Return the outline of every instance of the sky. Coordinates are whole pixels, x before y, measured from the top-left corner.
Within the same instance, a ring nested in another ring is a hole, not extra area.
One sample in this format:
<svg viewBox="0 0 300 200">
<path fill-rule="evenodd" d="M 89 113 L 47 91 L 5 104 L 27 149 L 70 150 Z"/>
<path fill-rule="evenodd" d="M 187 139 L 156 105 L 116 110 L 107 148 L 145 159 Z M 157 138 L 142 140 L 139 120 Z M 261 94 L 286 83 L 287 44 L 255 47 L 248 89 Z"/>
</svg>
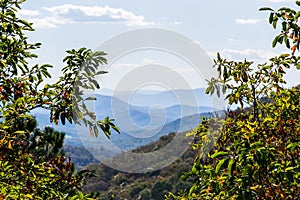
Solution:
<svg viewBox="0 0 300 200">
<path fill-rule="evenodd" d="M 259 8 L 267 6 L 276 9 L 283 6 L 295 7 L 293 1 L 289 0 L 214 0 L 207 1 L 195 0 L 180 1 L 176 0 L 132 0 L 128 1 L 106 0 L 63 0 L 28 0 L 22 6 L 19 16 L 33 23 L 35 31 L 28 34 L 31 42 L 41 42 L 43 47 L 35 52 L 40 56 L 32 62 L 53 64 L 54 68 L 50 71 L 54 81 L 60 74 L 60 70 L 64 65 L 62 61 L 68 49 L 84 47 L 96 49 L 104 43 L 129 31 L 137 31 L 150 28 L 171 31 L 175 34 L 184 36 L 202 48 L 211 59 L 215 58 L 217 52 L 229 59 L 241 60 L 245 58 L 263 63 L 273 56 L 284 52 L 285 50 L 278 47 L 273 49 L 271 45 L 273 38 L 279 31 L 272 28 L 268 23 L 268 12 L 259 12 Z M 110 73 L 102 77 L 100 85 L 104 88 L 117 89 L 131 72 L 143 66 L 160 65 L 170 67 L 185 80 L 191 88 L 205 87 L 205 78 L 201 77 L 201 70 L 208 69 L 212 71 L 210 66 L 206 66 L 197 73 L 189 60 L 182 59 L 182 56 L 171 52 L 154 49 L 141 48 L 119 55 L 105 68 Z M 180 84 L 170 86 L 157 82 L 135 85 L 136 88 L 149 88 L 166 89 L 181 88 Z M 287 75 L 289 87 L 299 83 L 298 77 L 300 73 L 292 69 Z M 119 42 L 120 46 L 115 44 L 114 48 L 120 48 L 126 44 L 135 42 L 135 38 L 131 37 L 129 41 Z M 148 76 L 155 77 L 155 73 L 149 70 L 140 77 Z M 174 47 L 181 41 L 172 40 Z M 159 40 L 154 36 L 151 40 Z M 166 40 L 170 39 L 166 35 Z"/>
</svg>

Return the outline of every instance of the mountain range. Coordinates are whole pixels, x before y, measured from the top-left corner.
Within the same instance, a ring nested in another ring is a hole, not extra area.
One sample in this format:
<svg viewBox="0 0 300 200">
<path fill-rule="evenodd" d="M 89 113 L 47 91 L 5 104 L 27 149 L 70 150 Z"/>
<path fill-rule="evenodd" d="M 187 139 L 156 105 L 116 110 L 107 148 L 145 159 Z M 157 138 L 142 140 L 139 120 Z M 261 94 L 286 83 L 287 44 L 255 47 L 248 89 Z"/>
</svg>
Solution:
<svg viewBox="0 0 300 200">
<path fill-rule="evenodd" d="M 80 146 L 84 145 L 86 146 L 93 145 L 102 148 L 109 148 L 107 142 L 113 143 L 113 146 L 118 147 L 112 149 L 112 151 L 129 150 L 148 144 L 171 132 L 181 132 L 189 130 L 197 126 L 202 116 L 208 116 L 208 113 L 214 111 L 211 105 L 209 96 L 205 94 L 205 89 L 201 88 L 200 89 L 190 90 L 154 91 L 118 92 L 114 92 L 107 89 L 93 95 L 98 99 L 92 102 L 87 106 L 96 112 L 97 119 L 103 119 L 107 116 L 114 119 L 116 124 L 121 129 L 121 135 L 113 133 L 109 142 L 106 138 L 101 136 L 95 139 L 90 137 L 89 131 L 81 132 L 85 128 L 78 127 L 73 124 L 60 125 L 56 126 L 50 123 L 49 114 L 42 110 L 38 110 L 33 113 L 37 120 L 39 127 L 52 126 L 58 131 L 62 131 L 66 133 L 66 137 L 65 141 L 67 145 Z"/>
</svg>

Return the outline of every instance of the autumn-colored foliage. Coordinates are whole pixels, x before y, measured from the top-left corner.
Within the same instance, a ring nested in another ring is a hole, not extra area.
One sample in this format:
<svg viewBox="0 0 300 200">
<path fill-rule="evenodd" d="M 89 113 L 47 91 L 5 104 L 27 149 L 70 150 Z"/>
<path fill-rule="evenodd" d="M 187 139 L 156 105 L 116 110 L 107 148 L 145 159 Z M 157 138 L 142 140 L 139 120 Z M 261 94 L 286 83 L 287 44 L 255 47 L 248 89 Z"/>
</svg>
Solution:
<svg viewBox="0 0 300 200">
<path fill-rule="evenodd" d="M 270 8 L 262 8 L 261 11 L 271 11 L 269 22 L 276 28 L 281 21 L 281 33 L 273 40 L 273 46 L 283 44 L 292 52 L 288 54 L 283 54 L 270 59 L 267 63 L 254 66 L 253 62 L 245 61 L 240 62 L 223 59 L 219 54 L 214 62 L 219 74 L 218 78 L 212 78 L 208 83 L 207 93 L 214 94 L 219 94 L 223 91 L 229 104 L 239 104 L 240 108 L 238 111 L 230 111 L 225 118 L 213 118 L 204 120 L 195 131 L 189 134 L 195 137 L 194 147 L 199 152 L 191 170 L 183 175 L 182 179 L 194 177 L 194 185 L 187 191 L 174 195 L 169 193 L 167 199 L 299 199 L 300 193 L 300 87 L 287 88 L 284 71 L 288 68 L 300 69 L 300 57 L 296 55 L 299 48 L 299 42 L 300 28 L 297 23 L 300 15 L 300 11 L 295 11 L 289 8 L 281 8 L 277 11 Z M 300 2 L 296 1 L 296 5 L 300 6 Z"/>
</svg>

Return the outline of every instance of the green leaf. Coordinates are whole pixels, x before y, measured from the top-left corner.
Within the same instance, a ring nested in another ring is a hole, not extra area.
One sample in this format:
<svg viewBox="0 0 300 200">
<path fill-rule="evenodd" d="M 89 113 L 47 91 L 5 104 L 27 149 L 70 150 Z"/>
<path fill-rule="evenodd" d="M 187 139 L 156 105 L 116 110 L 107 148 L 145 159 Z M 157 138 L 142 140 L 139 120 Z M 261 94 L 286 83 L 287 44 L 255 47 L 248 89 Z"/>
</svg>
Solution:
<svg viewBox="0 0 300 200">
<path fill-rule="evenodd" d="M 287 148 L 287 149 L 291 149 L 291 150 L 293 153 L 298 145 L 298 143 L 292 143 L 288 145 Z"/>
<path fill-rule="evenodd" d="M 220 61 L 221 59 L 220 53 L 218 51 L 217 53 L 217 60 Z"/>
<path fill-rule="evenodd" d="M 217 152 L 212 155 L 211 156 L 212 159 L 216 158 L 220 156 L 228 155 L 228 152 L 226 152 L 220 151 L 222 152 Z"/>
<path fill-rule="evenodd" d="M 278 11 L 282 11 L 289 12 L 291 11 L 291 9 L 287 7 L 283 7 L 279 9 L 278 10 Z"/>
<path fill-rule="evenodd" d="M 274 18 L 276 19 L 272 18 L 274 19 L 273 22 L 273 27 L 275 30 L 277 26 L 277 22 L 278 18 Z"/>
<path fill-rule="evenodd" d="M 300 15 L 300 11 L 299 11 L 295 14 L 294 19 L 297 20 L 298 19 Z"/>
<path fill-rule="evenodd" d="M 228 164 L 228 172 L 231 177 L 233 174 L 233 165 L 235 162 L 235 160 L 234 159 L 230 159 L 230 160 Z"/>
<path fill-rule="evenodd" d="M 121 133 L 118 127 L 112 123 L 109 123 L 110 127 L 114 129 L 112 130 L 115 130 L 119 135 Z"/>
<path fill-rule="evenodd" d="M 65 125 L 65 120 L 66 122 L 65 118 L 66 120 L 66 116 L 64 112 L 62 114 L 61 112 L 61 116 L 60 114 L 62 124 Z"/>
<path fill-rule="evenodd" d="M 85 101 L 90 100 L 97 100 L 97 98 L 92 96 L 90 97 L 88 97 L 84 99 Z"/>
<path fill-rule="evenodd" d="M 207 87 L 205 93 L 208 94 L 211 92 L 212 88 L 212 86 L 208 86 L 210 87 Z"/>
<path fill-rule="evenodd" d="M 80 197 L 78 195 L 74 195 L 74 196 L 69 199 L 71 200 L 76 200 Z"/>
<path fill-rule="evenodd" d="M 2 68 L 6 68 L 6 63 L 2 60 L 0 60 L 1 68 L 4 67 Z"/>
<path fill-rule="evenodd" d="M 274 15 L 274 13 L 271 13 L 269 17 L 269 23 L 272 24 Z"/>
<path fill-rule="evenodd" d="M 294 167 L 289 167 L 284 170 L 286 171 L 290 171 L 294 169 Z"/>
<path fill-rule="evenodd" d="M 99 75 L 108 73 L 108 71 L 99 71 L 95 73 L 95 75 Z"/>
<path fill-rule="evenodd" d="M 299 6 L 300 6 L 300 1 L 296 1 L 295 3 Z"/>
<path fill-rule="evenodd" d="M 281 45 L 283 42 L 283 37 L 285 36 L 281 35 L 278 37 L 278 41 Z"/>
<path fill-rule="evenodd" d="M 215 173 L 218 174 L 221 168 L 225 162 L 226 160 L 227 162 L 228 158 L 223 158 L 225 159 L 220 160 L 217 165 L 216 168 Z"/>
<path fill-rule="evenodd" d="M 13 133 L 18 134 L 25 134 L 27 132 L 25 131 L 16 131 Z"/>
<path fill-rule="evenodd" d="M 184 173 L 184 174 L 180 176 L 180 180 L 182 181 L 186 181 L 190 176 L 190 174 L 188 173 Z"/>
<path fill-rule="evenodd" d="M 280 36 L 276 36 L 273 41 L 272 44 L 273 49 L 276 45 L 278 41 L 278 37 Z"/>
<path fill-rule="evenodd" d="M 290 43 L 290 41 L 288 37 L 284 37 L 284 41 L 287 48 L 291 48 Z"/>
<path fill-rule="evenodd" d="M 274 10 L 268 7 L 263 7 L 258 10 L 260 11 L 274 11 Z"/>
<path fill-rule="evenodd" d="M 286 28 L 287 23 L 285 21 L 283 22 L 282 23 L 282 30 L 285 31 L 286 31 L 287 26 Z M 286 38 L 287 38 L 287 37 L 286 36 Z"/>
</svg>

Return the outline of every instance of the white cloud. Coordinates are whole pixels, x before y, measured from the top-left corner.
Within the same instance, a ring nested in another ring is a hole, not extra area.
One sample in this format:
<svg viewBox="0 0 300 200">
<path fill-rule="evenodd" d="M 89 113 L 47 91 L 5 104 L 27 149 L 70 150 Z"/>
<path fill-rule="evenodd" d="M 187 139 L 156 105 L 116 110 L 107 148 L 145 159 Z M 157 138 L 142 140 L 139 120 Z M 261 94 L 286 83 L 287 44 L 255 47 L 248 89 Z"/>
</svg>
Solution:
<svg viewBox="0 0 300 200">
<path fill-rule="evenodd" d="M 235 22 L 239 24 L 258 24 L 256 23 L 263 21 L 259 19 L 235 19 Z"/>
<path fill-rule="evenodd" d="M 255 49 L 248 48 L 246 49 L 241 50 L 233 49 L 224 49 L 220 51 L 220 53 L 224 58 L 238 60 L 244 59 L 246 58 L 248 60 L 261 60 L 266 61 L 273 57 L 277 55 L 276 53 L 269 50 Z M 210 52 L 207 54 L 213 58 L 215 58 L 217 54 L 216 52 Z"/>
<path fill-rule="evenodd" d="M 34 17 L 32 16 L 37 16 L 41 13 L 39 11 L 35 10 L 22 9 L 18 11 L 18 14 L 22 16 L 29 16 Z"/>
<path fill-rule="evenodd" d="M 33 23 L 34 27 L 45 28 L 56 28 L 60 25 L 71 23 L 73 23 L 72 20 L 63 18 L 60 18 L 56 16 L 51 16 L 53 17 L 49 17 L 33 18 L 29 18 L 28 21 L 32 23 Z"/>
<path fill-rule="evenodd" d="M 34 27 L 51 28 L 55 28 L 61 26 L 59 25 L 74 23 L 90 23 L 113 24 L 124 24 L 128 26 L 149 26 L 154 25 L 154 22 L 149 21 L 145 20 L 144 16 L 135 14 L 131 12 L 121 8 L 114 8 L 107 6 L 81 6 L 69 4 L 65 4 L 60 6 L 48 7 L 44 7 L 42 11 L 34 10 L 20 10 L 18 14 L 25 18 L 30 22 L 34 22 Z"/>
<path fill-rule="evenodd" d="M 70 24 L 70 22 L 77 23 L 79 22 L 84 23 L 84 22 L 91 23 L 122 23 L 128 26 L 147 26 L 155 24 L 145 20 L 144 16 L 140 15 L 136 15 L 133 13 L 121 8 L 112 8 L 108 6 L 100 7 L 102 6 L 81 6 L 69 4 L 59 5 L 61 6 L 47 7 L 42 8 L 52 14 L 52 17 L 67 19 L 63 21 Z M 58 25 L 54 22 L 57 20 L 52 20 L 52 25 Z"/>
</svg>

